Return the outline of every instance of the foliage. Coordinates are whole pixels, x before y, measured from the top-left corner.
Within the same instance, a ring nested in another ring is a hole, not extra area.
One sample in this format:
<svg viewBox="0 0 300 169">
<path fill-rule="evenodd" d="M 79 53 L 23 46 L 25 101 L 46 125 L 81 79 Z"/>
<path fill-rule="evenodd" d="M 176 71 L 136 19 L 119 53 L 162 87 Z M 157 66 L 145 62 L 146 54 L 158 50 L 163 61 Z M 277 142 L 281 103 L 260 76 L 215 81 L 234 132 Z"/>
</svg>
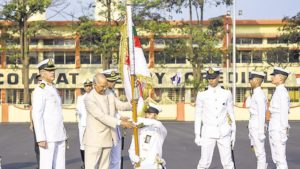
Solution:
<svg viewBox="0 0 300 169">
<path fill-rule="evenodd" d="M 284 17 L 283 20 L 283 22 L 287 23 L 280 29 L 284 32 L 283 33 L 280 37 L 283 41 L 285 41 L 289 43 L 295 43 L 299 45 L 300 43 L 300 12 L 298 12 L 295 16 L 289 17 Z"/>
</svg>

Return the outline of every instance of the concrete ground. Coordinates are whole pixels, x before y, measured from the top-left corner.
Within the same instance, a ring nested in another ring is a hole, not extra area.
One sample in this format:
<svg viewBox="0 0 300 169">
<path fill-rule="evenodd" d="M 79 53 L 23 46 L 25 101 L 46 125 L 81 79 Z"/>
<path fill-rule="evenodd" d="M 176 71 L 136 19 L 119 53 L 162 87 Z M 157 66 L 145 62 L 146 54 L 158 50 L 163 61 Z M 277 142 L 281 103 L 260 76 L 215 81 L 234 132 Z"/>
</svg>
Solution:
<svg viewBox="0 0 300 169">
<path fill-rule="evenodd" d="M 28 123 L 0 123 L 0 154 L 2 157 L 2 169 L 34 169 L 36 164 L 33 148 L 33 137 L 31 132 L 28 128 Z M 193 122 L 172 122 L 168 121 L 164 123 L 168 131 L 168 135 L 165 142 L 163 150 L 163 156 L 166 160 L 168 169 L 196 169 L 197 164 L 200 157 L 200 148 L 194 145 Z M 247 124 L 246 122 L 237 122 L 237 138 L 235 150 L 236 165 L 238 169 L 256 169 L 256 160 L 254 155 L 250 150 L 248 135 Z M 291 128 L 290 137 L 287 143 L 287 157 L 289 169 L 300 169 L 300 122 L 290 122 Z M 80 169 L 81 163 L 80 155 L 79 151 L 78 132 L 77 124 L 73 123 L 65 123 L 66 129 L 70 138 L 70 148 L 66 153 L 66 169 Z M 125 153 L 124 169 L 132 169 L 127 152 L 131 138 L 129 130 L 125 141 Z M 210 169 L 222 169 L 218 153 L 216 148 Z M 276 169 L 271 159 L 271 154 L 268 141 L 267 139 L 266 143 L 267 161 L 269 165 L 268 169 Z"/>
</svg>

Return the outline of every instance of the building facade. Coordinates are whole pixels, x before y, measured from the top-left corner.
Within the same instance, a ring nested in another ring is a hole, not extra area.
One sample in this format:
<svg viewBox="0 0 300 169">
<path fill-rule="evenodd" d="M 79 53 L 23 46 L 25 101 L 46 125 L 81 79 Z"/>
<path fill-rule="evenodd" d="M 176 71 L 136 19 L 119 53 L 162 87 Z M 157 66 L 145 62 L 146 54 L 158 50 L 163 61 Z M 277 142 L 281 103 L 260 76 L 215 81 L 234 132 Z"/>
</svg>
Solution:
<svg viewBox="0 0 300 169">
<path fill-rule="evenodd" d="M 56 75 L 56 85 L 62 97 L 63 104 L 68 105 L 74 105 L 76 100 L 76 96 L 80 95 L 84 80 L 93 76 L 98 71 L 102 71 L 102 61 L 101 56 L 94 53 L 92 49 L 85 47 L 85 44 L 80 42 L 80 38 L 71 27 L 77 22 L 65 21 L 63 22 L 49 22 L 52 27 L 52 32 L 40 32 L 37 36 L 31 37 L 30 46 L 30 89 L 33 90 L 37 82 L 35 78 L 38 72 L 36 67 L 37 63 L 46 58 L 53 58 L 57 68 Z M 287 47 L 290 49 L 273 63 L 282 62 L 285 67 L 292 72 L 287 81 L 287 86 L 292 102 L 299 102 L 300 91 L 299 86 L 296 82 L 296 76 L 300 74 L 299 63 L 299 48 L 295 43 L 288 46 L 277 38 L 280 34 L 279 28 L 284 24 L 279 20 L 238 20 L 236 28 L 236 43 L 237 47 L 236 60 L 237 65 L 236 98 L 237 103 L 242 103 L 251 90 L 248 81 L 249 72 L 253 70 L 260 70 L 265 71 L 268 75 L 262 87 L 269 99 L 275 88 L 275 86 L 271 84 L 269 75 L 272 70 L 267 52 L 268 49 L 278 47 Z M 172 43 L 172 40 L 183 36 L 176 34 L 155 38 L 144 32 L 141 37 L 142 46 L 153 78 L 154 90 L 153 99 L 157 102 L 166 102 L 175 103 L 179 101 L 183 101 L 189 103 L 193 103 L 195 99 L 192 85 L 185 83 L 192 78 L 192 68 L 184 52 L 181 57 L 173 58 L 165 55 L 161 52 L 167 43 Z M 22 104 L 24 95 L 23 90 L 21 66 L 21 61 L 17 59 L 11 59 L 13 55 L 17 55 L 19 46 L 17 34 L 16 36 L 1 42 L 0 93 L 1 93 L 0 102 L 11 104 Z M 215 66 L 223 68 L 223 73 L 221 77 L 223 85 L 227 88 L 232 88 L 233 73 L 232 72 L 232 58 L 230 55 L 228 67 L 222 61 L 226 56 L 213 57 L 213 56 L 204 61 L 205 67 Z M 225 35 L 218 45 L 223 48 L 228 47 L 232 36 L 231 25 L 230 19 L 224 17 L 224 29 L 228 29 Z M 182 76 L 180 85 L 174 85 L 170 79 L 179 72 Z M 125 95 L 121 84 L 117 85 L 119 95 L 122 97 Z M 118 67 L 117 60 L 111 60 L 111 67 Z M 101 26 L 101 21 L 96 21 L 94 26 Z M 0 34 L 4 34 L 8 30 L 2 29 Z M 1 25 L 5 25 L 5 22 L 0 22 Z"/>
</svg>

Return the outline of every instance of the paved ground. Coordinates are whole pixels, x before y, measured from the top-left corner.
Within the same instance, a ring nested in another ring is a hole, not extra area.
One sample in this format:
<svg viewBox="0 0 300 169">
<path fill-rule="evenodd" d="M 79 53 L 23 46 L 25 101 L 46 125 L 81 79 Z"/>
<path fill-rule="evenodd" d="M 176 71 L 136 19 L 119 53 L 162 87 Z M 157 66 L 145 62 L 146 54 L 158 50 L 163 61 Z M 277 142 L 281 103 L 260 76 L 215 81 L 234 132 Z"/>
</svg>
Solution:
<svg viewBox="0 0 300 169">
<path fill-rule="evenodd" d="M 33 148 L 33 141 L 32 134 L 28 128 L 28 124 L 22 123 L 6 124 L 0 123 L 0 153 L 2 157 L 2 169 L 33 169 L 35 166 L 35 158 Z M 193 123 L 189 122 L 164 122 L 165 125 L 168 131 L 168 135 L 164 147 L 164 153 L 163 155 L 166 160 L 168 169 L 195 169 L 197 165 L 200 155 L 200 148 L 196 146 L 193 141 L 194 137 L 193 132 Z M 256 167 L 255 155 L 250 151 L 249 147 L 248 132 L 246 127 L 247 123 L 245 122 L 238 122 L 237 125 L 238 130 L 237 133 L 237 138 L 235 154 L 237 169 L 255 169 Z M 289 169 L 300 169 L 300 122 L 289 122 L 292 128 L 290 137 L 288 141 L 287 154 Z M 80 160 L 77 125 L 73 123 L 67 123 L 66 126 L 67 131 L 71 139 L 70 144 L 70 149 L 67 150 L 66 157 L 67 169 L 80 169 L 81 162 Z M 130 132 L 128 132 L 125 144 L 125 156 L 124 169 L 130 169 L 132 168 L 129 161 L 127 151 L 130 140 Z M 218 153 L 216 148 L 212 164 L 210 169 L 221 169 L 221 166 Z M 267 152 L 267 161 L 270 163 L 268 169 L 275 169 L 275 167 L 271 160 L 269 145 L 267 140 L 266 150 Z"/>
</svg>

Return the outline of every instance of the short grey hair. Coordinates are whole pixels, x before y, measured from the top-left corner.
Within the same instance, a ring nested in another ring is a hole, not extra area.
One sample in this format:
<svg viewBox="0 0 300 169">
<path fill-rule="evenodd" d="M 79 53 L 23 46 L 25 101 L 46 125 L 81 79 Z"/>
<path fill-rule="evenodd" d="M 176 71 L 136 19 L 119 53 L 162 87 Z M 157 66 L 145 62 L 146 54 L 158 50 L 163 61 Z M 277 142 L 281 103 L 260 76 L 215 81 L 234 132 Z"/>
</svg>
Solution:
<svg viewBox="0 0 300 169">
<path fill-rule="evenodd" d="M 98 84 L 99 82 L 99 78 L 105 78 L 104 74 L 100 73 L 96 73 L 93 78 L 93 84 Z"/>
</svg>

